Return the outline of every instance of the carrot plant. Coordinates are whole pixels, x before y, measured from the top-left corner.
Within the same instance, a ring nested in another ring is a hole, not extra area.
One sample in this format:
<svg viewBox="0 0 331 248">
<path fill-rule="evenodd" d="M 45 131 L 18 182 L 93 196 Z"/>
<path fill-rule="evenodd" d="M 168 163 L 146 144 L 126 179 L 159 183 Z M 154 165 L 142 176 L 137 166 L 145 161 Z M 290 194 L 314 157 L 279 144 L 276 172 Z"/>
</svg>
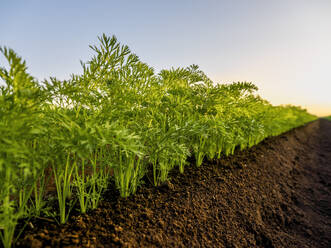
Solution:
<svg viewBox="0 0 331 248">
<path fill-rule="evenodd" d="M 0 237 L 4 247 L 10 247 L 14 236 L 15 227 L 19 218 L 28 216 L 28 209 L 27 204 L 38 176 L 43 168 L 44 157 L 36 149 L 36 145 L 35 140 L 41 137 L 45 130 L 40 124 L 41 117 L 39 103 L 40 89 L 33 78 L 26 72 L 27 68 L 25 63 L 13 50 L 6 48 L 1 48 L 0 50 L 8 62 L 10 68 L 8 70 L 4 67 L 0 67 L 0 77 L 4 81 L 5 85 L 0 86 L 0 131 L 1 135 L 0 140 L 0 230 Z"/>
</svg>

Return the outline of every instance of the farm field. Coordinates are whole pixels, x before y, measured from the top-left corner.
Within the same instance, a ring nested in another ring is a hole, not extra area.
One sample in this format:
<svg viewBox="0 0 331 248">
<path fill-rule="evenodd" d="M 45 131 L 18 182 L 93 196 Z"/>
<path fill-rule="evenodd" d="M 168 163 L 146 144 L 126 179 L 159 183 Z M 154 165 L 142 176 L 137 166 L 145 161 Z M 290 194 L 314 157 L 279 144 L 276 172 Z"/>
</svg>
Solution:
<svg viewBox="0 0 331 248">
<path fill-rule="evenodd" d="M 174 173 L 168 183 L 157 189 L 150 183 L 128 199 L 124 199 L 110 191 L 106 193 L 104 202 L 95 210 L 85 215 L 74 214 L 68 223 L 62 226 L 46 220 L 34 220 L 18 241 L 18 247 L 41 247 L 50 246 L 55 247 L 69 245 L 73 247 L 193 247 L 201 245 L 207 247 L 239 247 L 331 247 L 331 220 L 330 216 L 331 196 L 330 188 L 331 168 L 331 122 L 321 119 L 276 137 L 269 138 L 257 145 L 227 158 L 204 161 L 204 165 L 199 168 L 189 167 L 185 174 Z"/>
<path fill-rule="evenodd" d="M 287 225 L 299 212 L 291 212 L 289 219 L 277 211 L 286 211 L 293 206 L 279 205 L 270 191 L 285 186 L 276 197 L 285 192 L 295 202 L 286 187 L 295 187 L 294 182 L 292 186 L 275 184 L 274 178 L 291 183 L 286 173 L 290 166 L 297 166 L 289 172 L 291 177 L 300 172 L 299 166 L 300 154 L 293 158 L 286 152 L 298 153 L 301 146 L 306 155 L 320 158 L 326 171 L 328 167 L 328 143 L 330 121 L 320 120 L 300 107 L 288 105 L 274 106 L 258 95 L 258 88 L 251 82 L 236 82 L 229 84 L 216 84 L 196 65 L 180 68 L 164 69 L 157 73 L 114 36 L 101 35 L 98 44 L 90 46 L 94 53 L 90 60 L 81 63 L 83 71 L 81 75 L 72 75 L 70 79 L 61 81 L 53 77 L 40 82 L 28 73 L 26 62 L 10 48 L 1 47 L 0 52 L 7 61 L 0 69 L 0 179 L 0 240 L 4 247 L 34 247 L 75 245 L 88 247 L 117 245 L 122 246 L 187 246 L 205 242 L 207 246 L 215 243 L 226 246 L 234 242 L 217 223 L 224 218 L 227 223 L 221 226 L 233 225 L 231 218 L 245 218 L 242 211 L 248 211 L 250 216 L 258 219 L 260 226 L 250 226 L 250 219 L 246 219 L 245 228 L 252 233 L 242 244 L 268 246 L 282 241 L 268 233 L 257 234 L 265 221 L 276 221 L 264 211 L 274 210 L 278 224 Z M 220 212 L 232 204 L 231 196 L 237 202 L 243 200 L 248 204 L 270 204 L 256 209 L 252 213 L 245 204 L 235 212 Z M 283 143 L 277 148 L 269 145 L 282 139 L 291 140 L 293 135 L 297 141 L 306 136 L 308 144 L 290 143 L 284 151 Z M 269 157 L 271 170 L 277 164 L 276 172 L 260 171 L 268 164 L 259 160 L 259 150 L 262 158 Z M 239 187 L 251 185 L 246 192 L 241 192 Z M 223 186 L 232 187 L 229 192 L 223 190 Z M 276 148 L 275 160 L 270 156 Z M 232 227 L 242 226 L 243 222 L 238 223 Z M 316 147 L 315 153 L 307 152 Z M 329 202 L 323 200 L 322 205 Z"/>
</svg>

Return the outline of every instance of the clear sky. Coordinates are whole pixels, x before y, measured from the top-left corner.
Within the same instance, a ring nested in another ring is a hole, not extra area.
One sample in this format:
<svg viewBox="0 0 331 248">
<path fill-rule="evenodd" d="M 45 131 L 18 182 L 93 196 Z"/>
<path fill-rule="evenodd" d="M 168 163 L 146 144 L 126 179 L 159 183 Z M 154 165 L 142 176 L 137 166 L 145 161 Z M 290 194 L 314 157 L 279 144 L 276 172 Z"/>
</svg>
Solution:
<svg viewBox="0 0 331 248">
<path fill-rule="evenodd" d="M 255 83 L 259 88 L 260 95 L 274 104 L 290 104 L 301 105 L 317 115 L 331 114 L 331 0 L 227 0 L 122 0 L 115 1 L 81 0 L 77 1 L 17 0 L 1 0 L 0 9 L 0 46 L 9 46 L 26 60 L 31 74 L 41 80 L 53 76 L 63 79 L 69 78 L 71 73 L 78 73 L 82 72 L 79 60 L 87 61 L 91 54 L 88 44 L 97 44 L 97 37 L 103 33 L 110 35 L 115 34 L 121 43 L 126 44 L 144 61 L 158 70 L 166 68 L 196 64 L 215 82 L 249 81 Z M 0 57 L 0 66 L 4 65 L 3 57 Z"/>
</svg>

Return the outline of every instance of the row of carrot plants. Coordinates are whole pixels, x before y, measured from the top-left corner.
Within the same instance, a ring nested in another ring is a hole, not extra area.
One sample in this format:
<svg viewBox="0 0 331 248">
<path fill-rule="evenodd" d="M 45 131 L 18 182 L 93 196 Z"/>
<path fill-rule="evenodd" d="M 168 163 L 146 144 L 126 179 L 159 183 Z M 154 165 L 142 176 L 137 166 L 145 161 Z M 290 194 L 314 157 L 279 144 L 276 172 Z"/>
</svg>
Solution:
<svg viewBox="0 0 331 248">
<path fill-rule="evenodd" d="M 123 198 L 135 193 L 149 170 L 152 176 L 151 180 L 156 187 L 166 181 L 171 170 L 176 169 L 183 173 L 188 165 L 187 158 L 194 157 L 196 166 L 201 166 L 204 159 L 220 158 L 234 153 L 235 149 L 244 149 L 252 146 L 269 136 L 274 136 L 313 120 L 317 118 L 299 107 L 289 106 L 274 106 L 256 94 L 257 88 L 254 84 L 245 82 L 226 84 L 215 84 L 195 65 L 183 68 L 165 70 L 155 73 L 154 69 L 141 61 L 128 47 L 119 43 L 116 38 L 103 35 L 99 39 L 99 44 L 91 47 L 95 54 L 87 63 L 82 63 L 83 73 L 79 75 L 72 75 L 70 79 L 61 81 L 55 78 L 50 78 L 40 82 L 28 74 L 26 63 L 11 49 L 5 47 L 1 48 L 2 55 L 9 64 L 0 68 L 0 149 L 0 237 L 4 247 L 10 247 L 15 241 L 15 228 L 19 219 L 49 215 L 47 186 L 51 183 L 55 184 L 57 199 L 57 213 L 51 215 L 61 224 L 67 221 L 72 208 L 77 205 L 82 213 L 96 208 L 112 179 Z"/>
</svg>

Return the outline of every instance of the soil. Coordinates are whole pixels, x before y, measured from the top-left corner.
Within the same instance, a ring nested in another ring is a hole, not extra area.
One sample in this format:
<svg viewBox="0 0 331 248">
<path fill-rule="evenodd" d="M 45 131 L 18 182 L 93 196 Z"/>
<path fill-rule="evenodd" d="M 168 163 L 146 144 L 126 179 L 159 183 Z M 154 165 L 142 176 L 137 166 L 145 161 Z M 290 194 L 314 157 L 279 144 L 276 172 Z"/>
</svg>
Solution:
<svg viewBox="0 0 331 248">
<path fill-rule="evenodd" d="M 125 199 L 120 198 L 112 187 L 106 192 L 99 208 L 84 215 L 73 213 L 67 224 L 61 226 L 51 219 L 31 219 L 16 244 L 16 247 L 231 247 L 331 247 L 331 121 L 321 119 L 276 137 L 269 138 L 248 150 L 236 152 L 234 156 L 211 161 L 205 161 L 199 169 L 192 165 L 187 167 L 184 174 L 173 172 L 169 182 L 155 189 L 148 181 L 135 195 Z"/>
</svg>

